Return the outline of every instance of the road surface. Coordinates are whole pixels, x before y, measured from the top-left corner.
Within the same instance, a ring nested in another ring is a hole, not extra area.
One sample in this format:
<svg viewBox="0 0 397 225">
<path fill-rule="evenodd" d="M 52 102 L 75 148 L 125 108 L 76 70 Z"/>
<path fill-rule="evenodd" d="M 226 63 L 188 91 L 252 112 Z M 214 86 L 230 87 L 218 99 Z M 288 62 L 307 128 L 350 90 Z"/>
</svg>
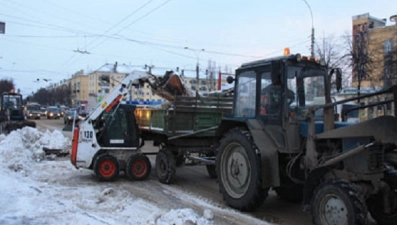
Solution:
<svg viewBox="0 0 397 225">
<path fill-rule="evenodd" d="M 187 200 L 184 202 L 180 196 L 174 196 L 172 195 L 179 192 L 174 190 L 181 190 L 189 195 L 198 196 L 204 201 L 221 208 L 229 208 L 223 200 L 221 195 L 218 190 L 218 185 L 215 179 L 210 178 L 204 166 L 189 166 L 179 167 L 176 173 L 175 182 L 170 185 L 161 184 L 157 179 L 154 168 L 155 156 L 149 156 L 152 166 L 152 171 L 148 180 L 141 182 L 137 182 L 132 186 L 130 181 L 126 179 L 123 175 L 116 181 L 114 185 L 119 185 L 120 187 L 135 193 L 139 190 L 139 196 L 148 200 L 156 202 L 161 206 L 168 207 L 180 207 L 184 205 L 200 211 L 200 204 L 195 204 Z M 230 215 L 225 214 L 222 210 L 219 214 L 214 211 L 216 224 L 261 224 L 262 220 L 264 225 L 267 222 L 280 225 L 312 225 L 309 213 L 303 213 L 301 204 L 291 203 L 277 198 L 275 192 L 271 190 L 268 197 L 265 201 L 264 204 L 253 212 L 240 212 L 230 208 Z M 45 129 L 54 130 L 61 130 L 64 128 L 63 119 L 55 120 L 42 119 L 36 121 L 38 129 L 44 131 Z M 76 177 L 76 182 L 83 182 L 93 186 L 97 181 L 93 175 L 88 177 Z M 142 151 L 154 152 L 158 150 L 157 147 L 152 146 L 150 141 L 146 143 Z M 63 131 L 64 135 L 71 138 L 72 134 L 71 131 Z M 250 221 L 248 217 L 254 217 L 261 220 Z M 370 225 L 377 224 L 371 220 Z"/>
</svg>

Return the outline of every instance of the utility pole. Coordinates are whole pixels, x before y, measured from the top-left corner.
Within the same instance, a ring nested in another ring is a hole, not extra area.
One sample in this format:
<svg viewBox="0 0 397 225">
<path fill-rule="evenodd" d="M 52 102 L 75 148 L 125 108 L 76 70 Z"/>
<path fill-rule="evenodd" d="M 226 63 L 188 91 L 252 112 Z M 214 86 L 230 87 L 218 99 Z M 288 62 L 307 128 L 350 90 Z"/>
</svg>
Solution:
<svg viewBox="0 0 397 225">
<path fill-rule="evenodd" d="M 198 96 L 199 82 L 199 54 L 204 51 L 206 50 L 204 49 L 199 49 L 201 50 L 196 49 L 192 49 L 187 47 L 183 47 L 185 48 L 183 49 L 190 50 L 195 53 L 197 61 L 196 66 L 196 97 Z"/>
<path fill-rule="evenodd" d="M 313 57 L 313 59 L 315 55 L 314 51 L 315 39 L 315 35 L 313 18 L 313 14 L 310 6 L 306 0 L 302 0 L 307 6 L 310 12 L 311 16 L 312 27 L 311 32 L 311 43 L 310 47 L 311 53 L 311 57 Z"/>
</svg>

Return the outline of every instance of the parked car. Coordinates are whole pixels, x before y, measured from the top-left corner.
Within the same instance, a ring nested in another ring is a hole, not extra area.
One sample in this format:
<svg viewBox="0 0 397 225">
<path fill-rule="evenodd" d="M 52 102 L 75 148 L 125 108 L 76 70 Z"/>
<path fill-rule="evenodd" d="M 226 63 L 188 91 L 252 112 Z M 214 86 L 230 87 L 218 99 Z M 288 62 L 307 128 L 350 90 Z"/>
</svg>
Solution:
<svg viewBox="0 0 397 225">
<path fill-rule="evenodd" d="M 64 118 L 64 124 L 73 124 L 73 120 L 75 123 L 76 124 L 81 118 L 77 112 L 77 111 L 72 110 L 68 110 L 65 114 L 63 118 Z"/>
<path fill-rule="evenodd" d="M 62 116 L 61 115 L 59 108 L 55 106 L 51 106 L 47 108 L 47 119 L 58 119 Z"/>
</svg>

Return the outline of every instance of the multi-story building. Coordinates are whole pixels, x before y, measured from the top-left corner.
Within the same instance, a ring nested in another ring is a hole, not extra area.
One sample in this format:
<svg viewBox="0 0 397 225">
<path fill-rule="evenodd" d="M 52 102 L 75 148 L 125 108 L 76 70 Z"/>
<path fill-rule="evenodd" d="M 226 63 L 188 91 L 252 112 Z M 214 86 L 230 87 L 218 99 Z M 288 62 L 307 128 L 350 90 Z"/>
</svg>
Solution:
<svg viewBox="0 0 397 225">
<path fill-rule="evenodd" d="M 396 58 L 397 50 L 397 30 L 395 25 L 386 26 L 387 19 L 381 19 L 373 17 L 368 13 L 357 15 L 352 17 L 352 35 L 353 56 L 353 86 L 358 86 L 359 78 L 361 78 L 361 87 L 384 87 L 397 82 L 397 71 L 393 67 L 397 62 Z"/>
<path fill-rule="evenodd" d="M 88 76 L 84 74 L 84 70 L 81 70 L 72 75 L 73 76 L 69 79 L 69 83 L 71 94 L 71 99 L 72 107 L 80 108 L 83 109 L 87 109 L 88 97 L 89 90 L 88 89 Z"/>
<path fill-rule="evenodd" d="M 124 64 L 120 64 L 120 66 L 117 62 L 114 64 L 106 64 L 102 66 L 98 69 L 88 74 L 88 109 L 93 108 L 96 104 L 102 100 L 102 98 L 112 91 L 115 86 L 121 81 L 130 73 L 135 70 L 145 71 L 146 70 L 142 67 L 133 66 Z M 132 87 L 130 91 L 130 94 L 123 99 L 127 101 L 131 100 L 146 101 L 161 101 L 161 97 L 153 94 L 148 84 L 142 86 Z M 109 83 L 101 78 L 109 78 Z"/>
</svg>

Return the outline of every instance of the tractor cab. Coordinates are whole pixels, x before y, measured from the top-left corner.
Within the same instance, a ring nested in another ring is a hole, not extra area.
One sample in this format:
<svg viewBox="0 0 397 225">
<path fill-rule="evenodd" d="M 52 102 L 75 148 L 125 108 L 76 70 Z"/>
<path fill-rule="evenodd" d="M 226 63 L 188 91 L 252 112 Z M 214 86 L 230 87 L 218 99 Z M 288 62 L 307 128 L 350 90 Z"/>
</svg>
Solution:
<svg viewBox="0 0 397 225">
<path fill-rule="evenodd" d="M 236 71 L 235 98 L 235 106 L 234 117 L 239 118 L 258 118 L 265 122 L 274 124 L 282 124 L 282 121 L 299 120 L 305 120 L 310 107 L 326 104 L 327 95 L 326 97 L 327 82 L 327 67 L 321 64 L 315 59 L 311 59 L 307 57 L 303 57 L 298 54 L 252 62 L 244 64 Z M 322 114 L 318 111 L 317 115 Z"/>
<path fill-rule="evenodd" d="M 299 54 L 289 54 L 283 56 L 246 63 L 236 70 L 234 101 L 234 108 L 233 115 L 224 121 L 220 129 L 232 126 L 237 123 L 247 124 L 250 130 L 257 129 L 264 130 L 269 133 L 275 143 L 277 143 L 277 149 L 282 152 L 298 151 L 301 146 L 301 137 L 307 136 L 309 123 L 309 119 L 316 121 L 315 125 L 318 132 L 329 129 L 334 126 L 334 111 L 333 107 L 318 107 L 331 102 L 329 82 L 328 81 L 328 69 L 325 63 L 321 63 L 316 58 L 304 57 Z"/>
<path fill-rule="evenodd" d="M 9 92 L 3 92 L 1 96 L 1 112 L 2 116 L 6 118 L 7 117 L 11 120 L 24 120 L 23 103 L 22 95 L 18 93 L 14 93 L 13 91 Z"/>
</svg>

